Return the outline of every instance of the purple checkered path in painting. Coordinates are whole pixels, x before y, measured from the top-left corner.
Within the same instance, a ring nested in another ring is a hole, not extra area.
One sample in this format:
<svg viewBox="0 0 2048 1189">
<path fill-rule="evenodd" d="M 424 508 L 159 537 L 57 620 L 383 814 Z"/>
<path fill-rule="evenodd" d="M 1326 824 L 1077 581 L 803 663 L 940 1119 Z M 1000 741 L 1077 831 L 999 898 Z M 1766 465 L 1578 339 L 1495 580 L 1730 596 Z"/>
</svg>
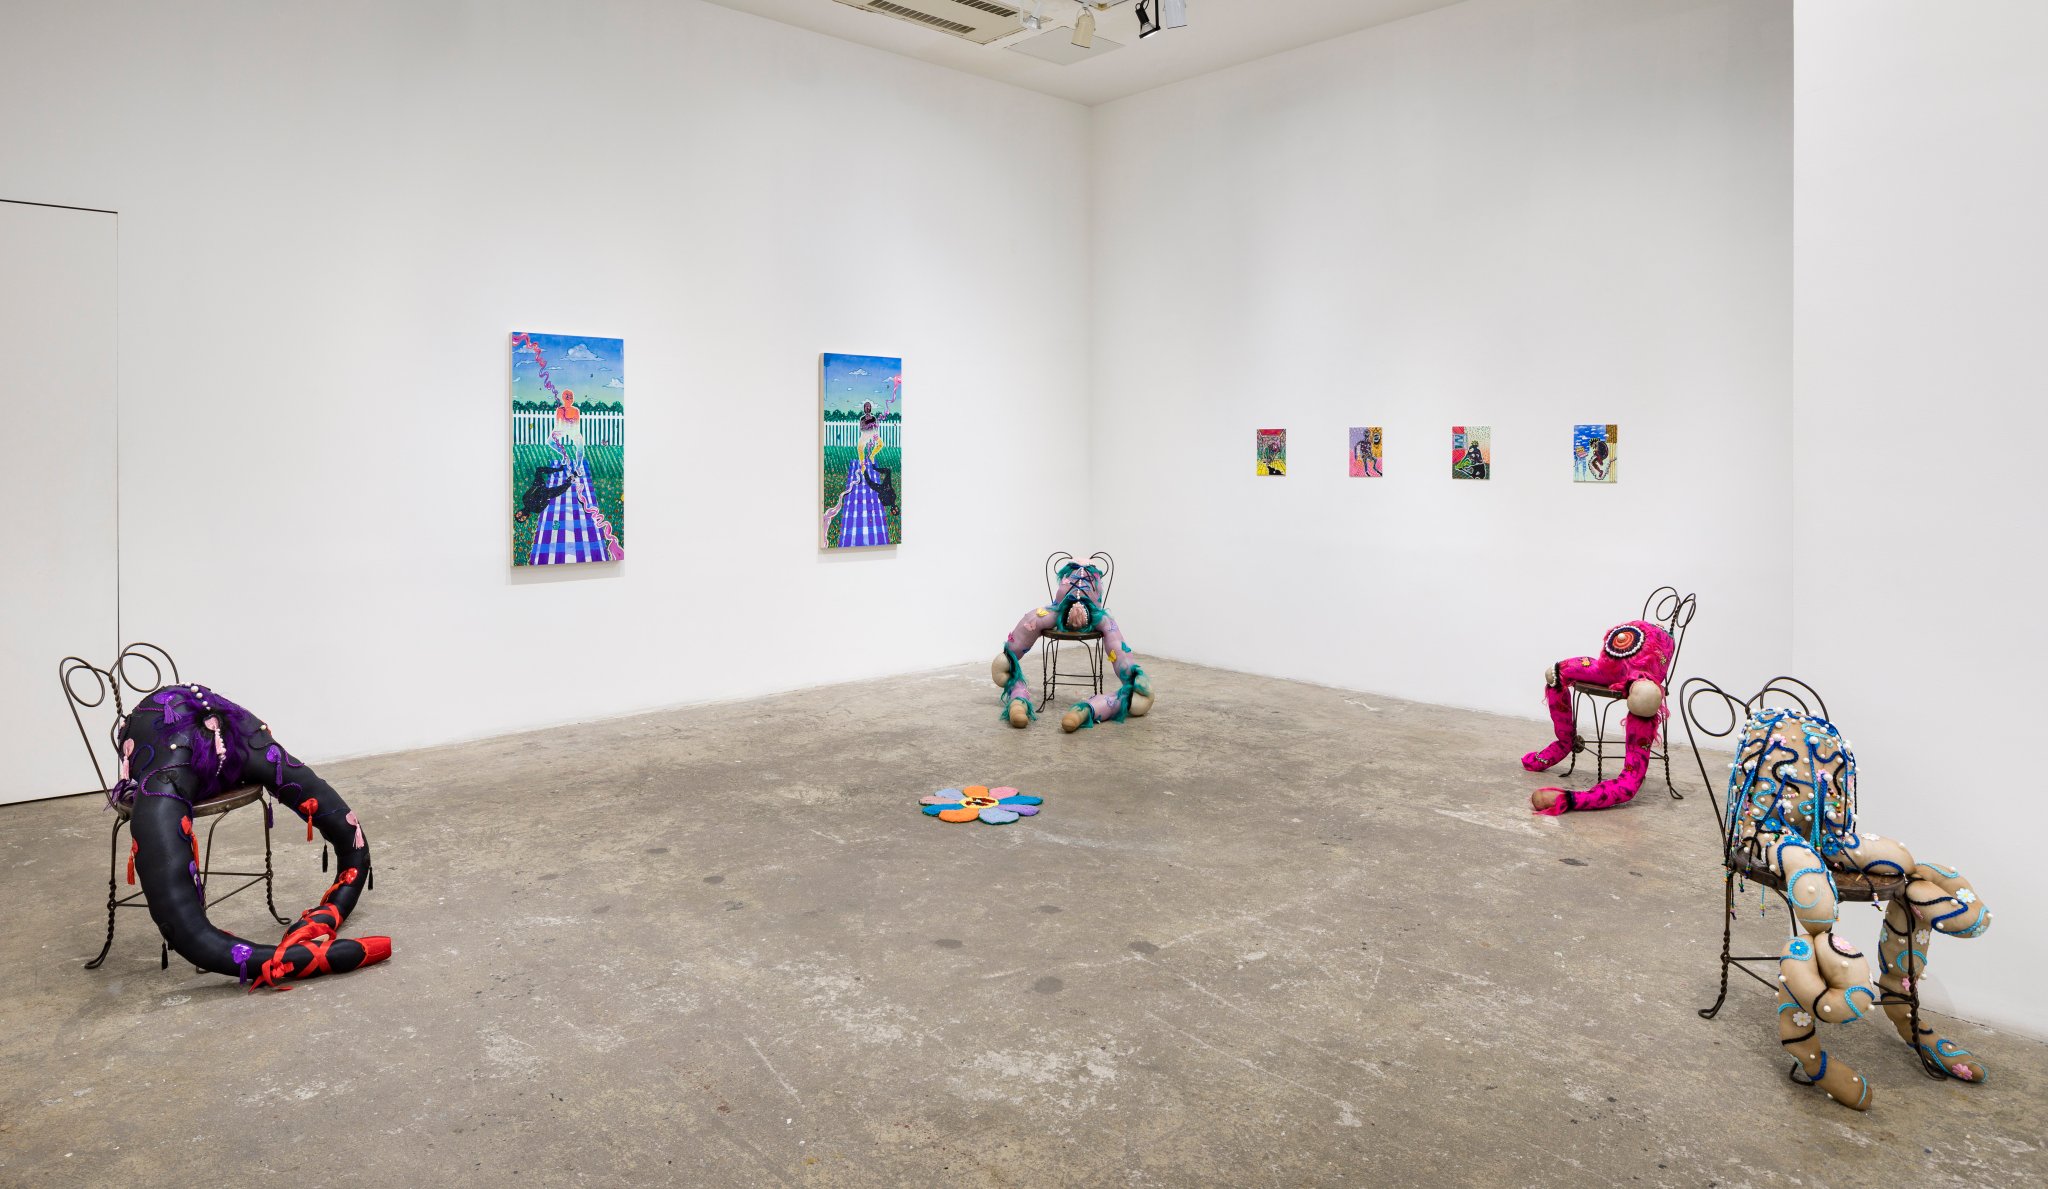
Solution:
<svg viewBox="0 0 2048 1189">
<path fill-rule="evenodd" d="M 839 547 L 857 547 L 890 544 L 885 506 L 871 484 L 869 466 L 856 460 L 848 466 L 847 487 L 841 512 L 841 529 L 838 542 Z"/>
<path fill-rule="evenodd" d="M 572 464 L 572 483 L 541 511 L 528 564 L 537 565 L 609 561 L 607 548 L 588 502 L 591 489 L 586 462 L 580 459 Z"/>
</svg>

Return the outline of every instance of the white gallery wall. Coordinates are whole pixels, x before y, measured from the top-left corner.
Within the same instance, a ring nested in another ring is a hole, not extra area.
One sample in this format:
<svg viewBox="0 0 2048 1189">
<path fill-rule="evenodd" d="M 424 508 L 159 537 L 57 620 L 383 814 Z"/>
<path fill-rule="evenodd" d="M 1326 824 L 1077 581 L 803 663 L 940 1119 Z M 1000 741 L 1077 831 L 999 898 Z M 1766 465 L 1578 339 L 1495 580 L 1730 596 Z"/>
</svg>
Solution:
<svg viewBox="0 0 2048 1189">
<path fill-rule="evenodd" d="M 193 674 L 259 706 L 297 751 L 318 758 L 960 662 L 992 651 L 1050 550 L 1080 544 L 1085 509 L 1053 495 L 1085 483 L 1085 450 L 1032 453 L 1030 514 L 1013 513 L 1030 419 L 1085 425 L 1087 298 L 1084 222 L 1089 118 L 1085 108 L 690 0 L 282 5 L 255 0 L 169 5 L 136 1 L 0 6 L 0 196 L 119 210 L 122 628 L 170 647 Z M 508 333 L 517 330 L 623 337 L 626 343 L 628 496 L 624 563 L 515 573 L 509 563 Z M 906 543 L 892 553 L 818 553 L 817 370 L 821 350 L 906 357 Z M 51 639 L 51 665 L 65 651 L 106 646 Z"/>
<path fill-rule="evenodd" d="M 1962 868 L 1994 912 L 1995 926 L 1979 940 L 1934 944 L 1931 969 L 1962 1015 L 2040 1034 L 2037 990 L 2048 977 L 2048 934 L 2037 877 L 2048 826 L 2048 788 L 2033 752 L 2043 732 L 2039 680 L 2048 660 L 2037 604 L 2044 585 L 2041 483 L 2032 459 L 2048 432 L 2040 353 L 2048 320 L 2048 163 L 2041 150 L 2048 123 L 2048 7 L 2032 0 L 1931 4 L 1919 0 L 1801 0 L 1797 19 L 1795 512 L 1778 554 L 1795 559 L 1797 669 L 1820 686 L 1858 753 L 1863 811 L 1874 829 L 1904 841 L 1918 857 Z M 1877 926 L 1857 920 L 1855 941 L 1874 941 Z"/>
<path fill-rule="evenodd" d="M 1789 499 L 1791 10 L 1782 0 L 1473 0 L 1097 108 L 1094 149 L 1096 539 L 1125 563 L 1117 607 L 1140 650 L 1250 671 L 1533 717 L 1542 715 L 1540 670 L 1560 656 L 1584 654 L 1663 582 L 1700 594 L 1700 611 L 1682 668 L 1733 683 L 1757 682 L 1790 661 L 1790 564 L 1757 545 L 1758 509 Z M 1573 484 L 1570 432 L 1575 421 L 1620 425 L 1618 485 Z M 1491 425 L 1496 476 L 1486 483 L 1450 479 L 1450 426 Z M 1347 427 L 1385 426 L 1385 479 L 1346 477 Z M 1254 429 L 1289 430 L 1289 476 L 1254 476 Z"/>
</svg>

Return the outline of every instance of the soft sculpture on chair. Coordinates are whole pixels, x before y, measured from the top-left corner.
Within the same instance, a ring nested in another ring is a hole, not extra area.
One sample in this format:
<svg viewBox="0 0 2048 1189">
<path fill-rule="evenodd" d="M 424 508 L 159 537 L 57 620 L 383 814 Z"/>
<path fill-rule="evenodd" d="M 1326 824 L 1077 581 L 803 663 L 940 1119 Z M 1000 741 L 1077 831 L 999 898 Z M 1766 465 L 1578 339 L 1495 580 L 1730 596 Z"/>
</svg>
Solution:
<svg viewBox="0 0 2048 1189">
<path fill-rule="evenodd" d="M 1045 633 L 1101 631 L 1102 643 L 1120 686 L 1076 704 L 1061 717 L 1061 728 L 1069 733 L 1102 722 L 1147 715 L 1155 702 L 1151 684 L 1116 622 L 1098 602 L 1103 570 L 1095 565 L 1069 561 L 1059 568 L 1054 601 L 1025 614 L 1008 636 L 1002 650 L 992 663 L 992 679 L 1003 691 L 1004 713 L 1011 725 L 1022 729 L 1036 718 L 1028 682 L 1024 676 L 1022 659 Z"/>
<path fill-rule="evenodd" d="M 1544 787 L 1531 794 L 1532 809 L 1550 817 L 1574 810 L 1611 808 L 1630 801 L 1641 787 L 1664 716 L 1665 685 L 1675 650 L 1671 635 L 1657 624 L 1637 619 L 1608 630 L 1600 656 L 1563 659 L 1546 670 L 1546 701 L 1556 737 L 1551 744 L 1522 758 L 1523 767 L 1532 772 L 1546 771 L 1584 744 L 1576 732 L 1571 686 L 1596 687 L 1625 694 L 1624 760 L 1620 773 L 1583 791 Z"/>
<path fill-rule="evenodd" d="M 1930 1071 L 1972 1083 L 1987 1077 L 1985 1064 L 1921 1020 L 1915 1030 L 1911 980 L 1922 976 L 1932 935 L 1972 938 L 1987 931 L 1992 916 L 1960 872 L 1918 860 L 1900 843 L 1860 830 L 1856 817 L 1856 766 L 1852 751 L 1835 726 L 1818 717 L 1766 706 L 1750 715 L 1731 772 L 1724 824 L 1744 863 L 1780 877 L 1796 928 L 1781 950 L 1777 1022 L 1780 1043 L 1797 1061 L 1806 1078 L 1836 1101 L 1862 1111 L 1871 1106 L 1871 1089 L 1861 1074 L 1823 1049 L 1817 1036 L 1820 1025 L 1860 1019 L 1871 1004 L 1881 1003 L 1903 1040 L 1915 1048 Z M 1879 939 L 1881 997 L 1872 992 L 1866 957 L 1832 932 L 1838 920 L 1837 872 L 1858 874 L 1877 884 L 1894 883 Z"/>
<path fill-rule="evenodd" d="M 340 929 L 370 881 L 370 854 L 361 826 L 343 798 L 309 768 L 290 756 L 254 714 L 204 686 L 184 683 L 157 690 L 115 726 L 121 773 L 108 798 L 131 808 L 131 881 L 139 874 L 151 915 L 171 948 L 200 969 L 236 977 L 257 987 L 348 971 L 385 960 L 392 951 L 388 937 L 339 938 Z M 317 906 L 306 911 L 275 946 L 245 941 L 212 925 L 205 915 L 204 889 L 191 810 L 197 804 L 248 783 L 263 785 L 272 797 L 307 820 L 309 841 L 316 827 L 336 853 L 338 877 Z"/>
</svg>

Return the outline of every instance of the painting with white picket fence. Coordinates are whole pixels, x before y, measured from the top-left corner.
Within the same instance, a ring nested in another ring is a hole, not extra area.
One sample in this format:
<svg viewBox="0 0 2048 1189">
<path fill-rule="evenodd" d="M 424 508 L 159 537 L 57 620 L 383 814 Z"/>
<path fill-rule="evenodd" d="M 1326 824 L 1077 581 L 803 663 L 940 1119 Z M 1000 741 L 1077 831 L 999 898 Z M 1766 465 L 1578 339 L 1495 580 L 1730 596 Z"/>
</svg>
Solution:
<svg viewBox="0 0 2048 1189">
<path fill-rule="evenodd" d="M 623 340 L 515 331 L 511 338 L 512 480 L 512 561 L 515 566 L 615 561 L 624 559 L 624 425 Z"/>
<path fill-rule="evenodd" d="M 901 358 L 824 354 L 821 366 L 821 517 L 818 529 L 820 548 L 831 549 L 898 545 L 902 538 L 902 363 Z"/>
</svg>

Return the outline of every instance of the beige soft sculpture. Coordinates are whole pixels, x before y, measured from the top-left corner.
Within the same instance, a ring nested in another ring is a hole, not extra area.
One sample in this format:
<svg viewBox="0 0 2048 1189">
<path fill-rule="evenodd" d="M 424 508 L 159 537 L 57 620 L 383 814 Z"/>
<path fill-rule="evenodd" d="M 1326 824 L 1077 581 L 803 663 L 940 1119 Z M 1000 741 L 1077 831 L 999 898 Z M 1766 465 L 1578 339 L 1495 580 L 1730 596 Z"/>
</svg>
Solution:
<svg viewBox="0 0 2048 1189">
<path fill-rule="evenodd" d="M 1918 861 L 1897 841 L 1856 830 L 1855 757 L 1837 729 L 1824 719 L 1779 708 L 1763 708 L 1750 715 L 1732 768 L 1727 807 L 1729 833 L 1746 862 L 1781 877 L 1797 931 L 1784 944 L 1779 963 L 1778 1032 L 1781 1045 L 1796 1058 L 1806 1077 L 1836 1101 L 1860 1111 L 1872 1106 L 1872 1089 L 1861 1073 L 1827 1053 L 1819 1041 L 1820 1025 L 1860 1019 L 1871 1005 L 1880 1004 L 1906 1042 L 1918 1050 L 1927 1066 L 1964 1082 L 1981 1083 L 1989 1074 L 1982 1061 L 1922 1021 L 1915 1037 L 1909 1000 L 1910 979 L 1924 974 L 1931 936 L 1975 937 L 1988 930 L 1991 915 L 1965 877 L 1940 865 Z M 1834 932 L 1840 910 L 1836 874 L 1852 874 L 1890 891 L 1879 948 L 1880 970 L 1874 992 L 1866 957 Z"/>
</svg>

